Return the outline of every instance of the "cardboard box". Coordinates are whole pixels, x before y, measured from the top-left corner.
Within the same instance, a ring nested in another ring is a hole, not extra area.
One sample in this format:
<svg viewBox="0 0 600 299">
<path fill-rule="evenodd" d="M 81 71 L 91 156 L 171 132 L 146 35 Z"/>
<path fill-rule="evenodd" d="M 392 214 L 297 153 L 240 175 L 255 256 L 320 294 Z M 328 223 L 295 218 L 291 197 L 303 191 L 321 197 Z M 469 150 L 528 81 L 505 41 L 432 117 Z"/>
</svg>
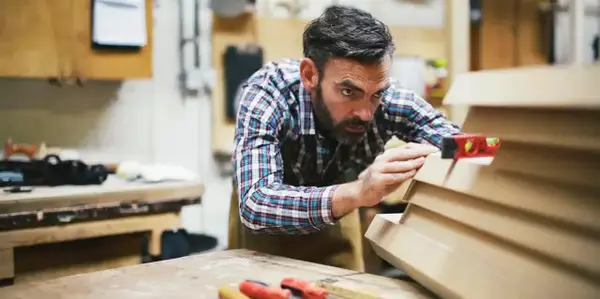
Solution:
<svg viewBox="0 0 600 299">
<path fill-rule="evenodd" d="M 495 159 L 479 158 L 455 161 L 441 159 L 440 155 L 430 155 L 411 183 L 403 199 L 410 204 L 404 215 L 378 215 L 365 233 L 379 256 L 405 271 L 420 283 L 444 298 L 528 298 L 600 298 L 600 92 L 593 83 L 600 86 L 600 66 L 590 67 L 547 67 L 470 73 L 457 78 L 446 99 L 446 104 L 466 104 L 471 106 L 463 128 L 464 132 L 499 137 L 504 141 Z"/>
</svg>

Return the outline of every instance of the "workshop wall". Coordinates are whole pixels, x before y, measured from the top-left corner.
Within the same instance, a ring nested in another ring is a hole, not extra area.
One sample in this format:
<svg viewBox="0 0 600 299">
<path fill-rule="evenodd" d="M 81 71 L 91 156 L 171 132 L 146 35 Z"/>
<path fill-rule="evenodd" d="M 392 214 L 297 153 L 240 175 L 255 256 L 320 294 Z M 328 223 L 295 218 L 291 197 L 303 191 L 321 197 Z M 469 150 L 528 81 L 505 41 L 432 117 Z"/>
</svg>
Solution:
<svg viewBox="0 0 600 299">
<path fill-rule="evenodd" d="M 154 15 L 154 77 L 150 80 L 133 80 L 122 82 L 86 82 L 84 87 L 69 86 L 57 87 L 40 80 L 0 79 L 0 140 L 11 137 L 17 142 L 34 142 L 45 141 L 49 145 L 76 149 L 80 151 L 84 159 L 110 161 L 136 160 L 142 162 L 172 163 L 186 167 L 193 171 L 200 173 L 206 185 L 206 193 L 202 207 L 192 207 L 184 211 L 184 224 L 188 229 L 216 235 L 222 240 L 226 239 L 228 206 L 231 187 L 231 178 L 221 176 L 218 163 L 213 160 L 210 145 L 211 107 L 209 98 L 205 96 L 191 97 L 182 95 L 179 89 L 179 54 L 177 33 L 179 24 L 178 1 L 166 0 L 157 0 Z M 444 0 L 401 1 L 387 0 L 347 0 L 336 2 L 342 4 L 352 4 L 368 10 L 389 24 L 439 27 L 443 26 Z M 208 27 L 210 23 L 210 12 L 206 9 L 209 0 L 202 0 L 202 65 L 206 66 L 210 61 Z M 318 15 L 331 1 L 308 0 L 307 7 L 300 16 L 304 18 L 312 18 Z M 259 12 L 286 18 L 287 12 L 275 7 L 270 0 L 259 1 Z"/>
<path fill-rule="evenodd" d="M 569 13 L 561 13 L 557 15 L 556 24 L 556 59 L 557 63 L 564 63 L 568 61 L 571 42 L 569 34 L 570 22 L 570 18 Z M 600 15 L 595 16 L 591 13 L 587 13 L 584 22 L 584 32 L 579 33 L 584 35 L 583 39 L 586 41 L 584 58 L 586 63 L 591 63 L 593 60 L 593 50 L 591 46 L 594 38 L 594 36 L 600 35 Z M 593 11 L 600 14 L 600 0 L 584 0 L 585 4 L 586 10 Z M 569 5 L 570 0 L 559 0 L 558 2 L 562 5 Z"/>
</svg>

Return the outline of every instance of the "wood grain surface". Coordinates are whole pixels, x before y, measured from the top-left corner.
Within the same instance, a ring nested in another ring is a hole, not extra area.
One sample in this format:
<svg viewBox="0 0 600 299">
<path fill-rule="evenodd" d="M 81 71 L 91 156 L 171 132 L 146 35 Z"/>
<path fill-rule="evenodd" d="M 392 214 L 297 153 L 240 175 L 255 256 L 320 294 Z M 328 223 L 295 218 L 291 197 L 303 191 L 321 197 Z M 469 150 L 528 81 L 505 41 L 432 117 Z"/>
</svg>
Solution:
<svg viewBox="0 0 600 299">
<path fill-rule="evenodd" d="M 335 285 L 369 292 L 384 298 L 404 299 L 413 298 L 432 298 L 434 297 L 421 287 L 412 283 L 343 269 L 263 254 L 245 250 L 233 250 L 203 254 L 179 259 L 120 268 L 38 282 L 26 283 L 0 289 L 0 298 L 7 299 L 72 299 L 76 298 L 99 299 L 134 299 L 138 298 L 153 299 L 216 298 L 219 287 L 228 284 L 234 285 L 245 279 L 259 280 L 272 284 L 278 284 L 283 278 L 292 277 L 313 281 L 324 279 L 335 279 Z"/>
</svg>

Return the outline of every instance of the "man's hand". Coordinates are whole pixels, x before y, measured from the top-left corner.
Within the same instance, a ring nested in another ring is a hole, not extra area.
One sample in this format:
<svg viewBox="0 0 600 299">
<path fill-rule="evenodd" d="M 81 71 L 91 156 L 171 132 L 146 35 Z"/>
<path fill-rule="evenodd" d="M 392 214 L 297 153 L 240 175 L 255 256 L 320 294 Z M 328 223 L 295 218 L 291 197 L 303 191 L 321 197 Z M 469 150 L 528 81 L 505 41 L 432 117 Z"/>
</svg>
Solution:
<svg viewBox="0 0 600 299">
<path fill-rule="evenodd" d="M 359 182 L 361 183 L 359 203 L 360 206 L 373 206 L 377 204 L 386 196 L 393 191 L 398 188 L 401 183 L 413 177 L 418 169 L 423 165 L 426 156 L 432 153 L 439 151 L 436 147 L 429 145 L 410 143 L 399 147 L 389 149 L 385 151 L 375 159 L 374 163 L 359 175 Z"/>
<path fill-rule="evenodd" d="M 373 164 L 360 174 L 357 181 L 341 185 L 336 190 L 333 196 L 332 211 L 334 218 L 338 219 L 349 213 L 357 208 L 367 206 L 373 206 L 379 203 L 386 196 L 397 188 L 403 182 L 412 178 L 423 163 L 427 155 L 439 151 L 437 148 L 430 145 L 410 143 L 398 147 L 386 150 L 376 158 Z"/>
</svg>

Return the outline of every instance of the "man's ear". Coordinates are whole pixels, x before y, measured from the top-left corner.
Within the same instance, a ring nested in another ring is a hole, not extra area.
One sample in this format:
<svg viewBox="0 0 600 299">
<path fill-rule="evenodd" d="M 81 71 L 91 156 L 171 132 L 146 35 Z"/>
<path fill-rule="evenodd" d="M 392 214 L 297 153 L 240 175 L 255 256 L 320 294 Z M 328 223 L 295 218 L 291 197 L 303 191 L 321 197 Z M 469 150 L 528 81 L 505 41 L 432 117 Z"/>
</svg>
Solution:
<svg viewBox="0 0 600 299">
<path fill-rule="evenodd" d="M 310 92 L 318 84 L 319 80 L 319 76 L 318 71 L 314 62 L 309 58 L 303 58 L 300 63 L 300 78 L 305 89 L 306 89 Z"/>
</svg>

